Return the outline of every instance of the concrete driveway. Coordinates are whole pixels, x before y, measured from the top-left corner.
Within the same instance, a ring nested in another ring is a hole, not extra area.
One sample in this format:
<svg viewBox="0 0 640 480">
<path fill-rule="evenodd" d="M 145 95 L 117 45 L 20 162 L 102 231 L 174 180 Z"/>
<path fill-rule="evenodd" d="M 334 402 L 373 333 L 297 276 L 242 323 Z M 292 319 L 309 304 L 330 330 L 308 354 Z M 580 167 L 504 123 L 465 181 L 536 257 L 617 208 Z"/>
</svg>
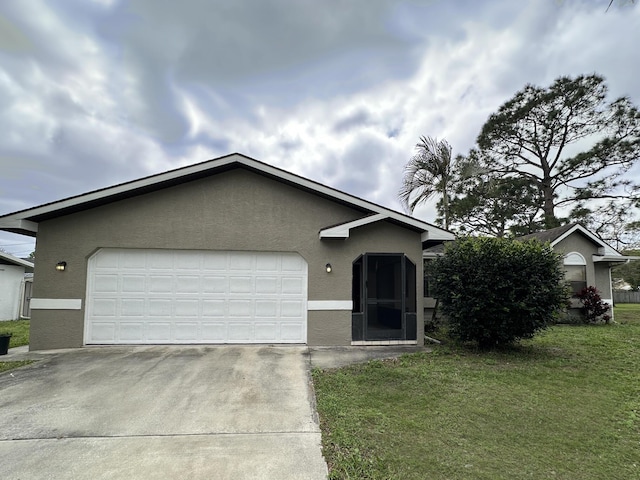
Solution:
<svg viewBox="0 0 640 480">
<path fill-rule="evenodd" d="M 0 375 L 0 477 L 8 479 L 139 479 L 325 479 L 328 470 L 321 454 L 321 438 L 314 407 L 309 376 L 309 354 L 306 347 L 229 346 L 155 347 L 118 347 L 77 349 L 39 355 L 42 359 L 37 364 Z"/>
</svg>

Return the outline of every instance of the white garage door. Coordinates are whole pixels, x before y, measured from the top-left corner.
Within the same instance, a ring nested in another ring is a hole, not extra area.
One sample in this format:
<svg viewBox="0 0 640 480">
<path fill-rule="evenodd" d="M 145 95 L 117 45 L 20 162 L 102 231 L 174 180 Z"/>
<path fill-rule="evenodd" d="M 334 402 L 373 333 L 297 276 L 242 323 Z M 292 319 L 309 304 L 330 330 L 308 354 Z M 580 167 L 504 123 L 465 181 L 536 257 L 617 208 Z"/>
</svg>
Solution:
<svg viewBox="0 0 640 480">
<path fill-rule="evenodd" d="M 85 344 L 170 344 L 211 343 L 306 343 L 307 327 L 307 265 L 305 260 L 295 253 L 112 249 L 102 249 L 89 259 L 85 330 Z"/>
</svg>

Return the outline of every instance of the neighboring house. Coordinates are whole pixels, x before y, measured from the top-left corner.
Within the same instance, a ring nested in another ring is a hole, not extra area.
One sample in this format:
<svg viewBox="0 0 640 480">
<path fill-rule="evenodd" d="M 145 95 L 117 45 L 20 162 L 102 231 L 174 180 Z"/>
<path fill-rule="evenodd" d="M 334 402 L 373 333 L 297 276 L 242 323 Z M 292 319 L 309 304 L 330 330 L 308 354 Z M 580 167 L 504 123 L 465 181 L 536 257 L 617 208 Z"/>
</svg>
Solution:
<svg viewBox="0 0 640 480">
<path fill-rule="evenodd" d="M 84 194 L 0 217 L 0 229 L 37 237 L 37 254 L 32 307 L 30 348 L 34 350 L 76 347 L 93 344 L 192 344 L 241 343 L 332 345 L 423 343 L 423 298 L 422 249 L 453 238 L 453 234 L 432 225 L 239 154 L 224 157 Z"/>
<path fill-rule="evenodd" d="M 613 305 L 613 292 L 611 276 L 611 267 L 637 258 L 622 255 L 597 236 L 581 225 L 575 223 L 517 238 L 520 242 L 534 239 L 544 243 L 549 242 L 553 249 L 562 254 L 566 279 L 570 284 L 574 296 L 587 286 L 595 286 L 604 301 Z M 429 274 L 429 263 L 444 254 L 445 249 L 443 243 L 426 248 L 423 252 L 423 258 L 425 263 L 424 290 L 424 314 L 426 319 L 432 314 L 436 304 L 432 289 L 432 279 Z M 571 303 L 573 308 L 581 308 L 581 304 L 577 299 L 573 298 Z"/>
<path fill-rule="evenodd" d="M 611 275 L 611 267 L 635 259 L 635 257 L 624 256 L 618 252 L 592 232 L 579 224 L 574 223 L 517 238 L 521 241 L 535 239 L 544 242 L 549 242 L 555 251 L 563 254 L 563 259 L 566 279 L 570 284 L 574 296 L 587 286 L 593 286 L 598 290 L 603 301 L 613 306 L 613 291 Z M 571 303 L 574 308 L 578 308 L 582 305 L 574 298 Z"/>
<path fill-rule="evenodd" d="M 0 321 L 13 320 L 29 316 L 28 309 L 30 286 L 30 281 L 25 272 L 28 271 L 33 271 L 33 263 L 13 256 L 7 253 L 0 251 Z"/>
</svg>

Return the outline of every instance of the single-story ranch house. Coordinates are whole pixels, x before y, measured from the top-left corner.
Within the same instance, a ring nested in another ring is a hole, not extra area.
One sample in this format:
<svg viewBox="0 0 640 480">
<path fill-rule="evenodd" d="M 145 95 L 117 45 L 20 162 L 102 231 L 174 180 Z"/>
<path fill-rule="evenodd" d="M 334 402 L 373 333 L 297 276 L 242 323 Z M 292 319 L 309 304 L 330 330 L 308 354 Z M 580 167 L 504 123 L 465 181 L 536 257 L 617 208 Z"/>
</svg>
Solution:
<svg viewBox="0 0 640 480">
<path fill-rule="evenodd" d="M 0 217 L 0 229 L 36 237 L 37 251 L 32 299 L 30 350 L 38 350 L 110 344 L 197 344 L 244 343 L 330 345 L 423 344 L 423 248 L 455 238 L 452 233 L 416 219 L 238 154 L 231 155 L 50 203 Z"/>
</svg>

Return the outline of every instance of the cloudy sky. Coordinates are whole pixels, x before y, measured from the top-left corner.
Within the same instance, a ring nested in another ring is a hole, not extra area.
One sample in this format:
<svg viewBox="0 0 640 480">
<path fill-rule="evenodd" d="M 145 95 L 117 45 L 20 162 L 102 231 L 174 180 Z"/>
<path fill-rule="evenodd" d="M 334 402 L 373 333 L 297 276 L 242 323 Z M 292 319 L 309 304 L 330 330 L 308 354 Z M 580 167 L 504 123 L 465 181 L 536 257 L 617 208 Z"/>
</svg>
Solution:
<svg viewBox="0 0 640 480">
<path fill-rule="evenodd" d="M 238 152 L 399 211 L 397 196 L 404 166 L 421 134 L 449 140 L 455 154 L 468 152 L 487 116 L 527 83 L 547 86 L 558 76 L 598 72 L 606 77 L 612 98 L 625 95 L 640 105 L 640 2 L 617 0 L 607 12 L 608 0 L 269 0 L 16 0 L 0 2 L 0 215 L 167 170 Z M 0 232 L 0 248 L 22 257 L 34 249 L 31 238 Z M 425 206 L 414 213 L 423 220 L 434 221 L 433 206 Z"/>
</svg>

